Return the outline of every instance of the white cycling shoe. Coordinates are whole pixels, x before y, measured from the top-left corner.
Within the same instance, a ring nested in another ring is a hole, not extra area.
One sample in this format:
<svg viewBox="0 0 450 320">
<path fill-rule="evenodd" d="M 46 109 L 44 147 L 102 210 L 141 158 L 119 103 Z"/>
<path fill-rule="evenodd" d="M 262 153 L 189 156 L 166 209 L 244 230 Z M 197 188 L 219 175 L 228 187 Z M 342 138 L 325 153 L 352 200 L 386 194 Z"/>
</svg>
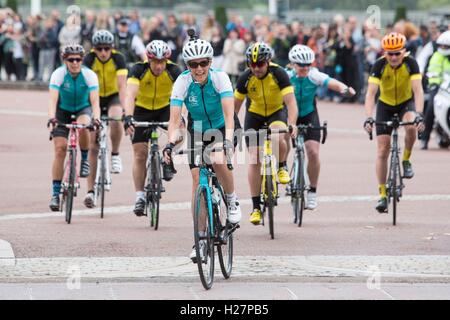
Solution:
<svg viewBox="0 0 450 320">
<path fill-rule="evenodd" d="M 122 172 L 122 162 L 120 156 L 116 155 L 111 157 L 111 173 L 118 174 Z"/>
<path fill-rule="evenodd" d="M 313 210 L 317 208 L 317 194 L 314 192 L 308 192 L 306 198 L 306 204 L 305 208 L 309 210 Z"/>
</svg>

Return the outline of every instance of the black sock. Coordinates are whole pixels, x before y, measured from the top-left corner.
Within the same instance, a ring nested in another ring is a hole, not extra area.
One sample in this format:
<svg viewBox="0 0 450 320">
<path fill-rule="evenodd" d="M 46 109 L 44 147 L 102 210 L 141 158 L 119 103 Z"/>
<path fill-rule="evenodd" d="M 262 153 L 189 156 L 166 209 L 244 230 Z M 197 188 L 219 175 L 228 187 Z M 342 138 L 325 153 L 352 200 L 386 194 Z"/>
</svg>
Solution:
<svg viewBox="0 0 450 320">
<path fill-rule="evenodd" d="M 309 191 L 312 192 L 316 193 L 317 191 L 317 187 L 311 187 L 310 186 Z"/>
<path fill-rule="evenodd" d="M 253 207 L 253 209 L 256 209 L 261 210 L 260 205 L 260 196 L 255 196 L 257 197 L 252 197 Z"/>
<path fill-rule="evenodd" d="M 117 152 L 118 153 L 112 152 L 111 155 L 114 156 L 119 156 L 119 153 Z"/>
<path fill-rule="evenodd" d="M 279 167 L 277 168 L 285 168 L 287 165 L 286 161 L 282 162 L 279 162 Z"/>
<path fill-rule="evenodd" d="M 86 193 L 90 193 L 94 194 L 94 190 L 90 190 Z"/>
</svg>

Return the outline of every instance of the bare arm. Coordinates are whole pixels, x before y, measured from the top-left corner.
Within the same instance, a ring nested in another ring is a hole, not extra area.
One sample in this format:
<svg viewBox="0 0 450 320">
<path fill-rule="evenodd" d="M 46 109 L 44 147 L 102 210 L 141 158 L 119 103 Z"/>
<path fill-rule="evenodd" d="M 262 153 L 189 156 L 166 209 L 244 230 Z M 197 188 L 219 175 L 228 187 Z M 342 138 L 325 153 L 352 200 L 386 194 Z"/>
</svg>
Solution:
<svg viewBox="0 0 450 320">
<path fill-rule="evenodd" d="M 100 111 L 99 94 L 98 90 L 92 90 L 90 93 L 90 100 L 93 112 L 93 119 L 100 119 L 101 112 Z"/>
<path fill-rule="evenodd" d="M 175 144 L 177 140 L 178 134 L 177 136 L 177 131 L 180 125 L 182 108 L 177 106 L 170 106 L 170 116 L 168 128 L 168 142 L 171 143 Z"/>
<path fill-rule="evenodd" d="M 126 86 L 127 76 L 125 75 L 118 75 L 117 78 L 118 87 L 119 91 L 119 97 L 122 108 L 125 108 L 126 93 L 127 85 Z"/>
<path fill-rule="evenodd" d="M 137 84 L 128 83 L 126 90 L 125 102 L 124 107 L 125 111 L 125 115 L 133 115 L 134 113 L 135 103 L 135 99 L 137 95 L 139 89 L 139 85 Z"/>
<path fill-rule="evenodd" d="M 239 99 L 235 97 L 234 100 L 234 111 L 238 116 L 241 107 L 244 100 Z"/>
<path fill-rule="evenodd" d="M 59 97 L 59 91 L 55 89 L 49 89 L 50 97 L 49 105 L 48 110 L 48 115 L 49 119 L 55 118 L 56 114 L 57 105 Z"/>
<path fill-rule="evenodd" d="M 225 97 L 221 99 L 224 116 L 225 120 L 226 136 L 225 138 L 228 140 L 233 141 L 234 129 L 235 125 L 234 120 L 234 108 L 233 103 L 235 99 L 232 97 Z"/>
<path fill-rule="evenodd" d="M 373 116 L 373 112 L 375 105 L 375 97 L 379 87 L 379 85 L 373 83 L 369 83 L 368 86 L 365 101 L 365 105 L 366 117 L 371 117 Z"/>
<path fill-rule="evenodd" d="M 351 87 L 349 87 L 343 83 L 335 79 L 330 79 L 330 81 L 328 83 L 328 88 L 332 90 L 340 93 L 344 93 L 348 87 L 349 91 L 350 94 L 353 95 L 356 93 L 354 89 Z"/>
<path fill-rule="evenodd" d="M 412 90 L 414 95 L 414 99 L 415 103 L 416 111 L 420 113 L 423 113 L 424 103 L 424 95 L 421 81 L 420 79 L 416 79 L 411 81 Z"/>
</svg>

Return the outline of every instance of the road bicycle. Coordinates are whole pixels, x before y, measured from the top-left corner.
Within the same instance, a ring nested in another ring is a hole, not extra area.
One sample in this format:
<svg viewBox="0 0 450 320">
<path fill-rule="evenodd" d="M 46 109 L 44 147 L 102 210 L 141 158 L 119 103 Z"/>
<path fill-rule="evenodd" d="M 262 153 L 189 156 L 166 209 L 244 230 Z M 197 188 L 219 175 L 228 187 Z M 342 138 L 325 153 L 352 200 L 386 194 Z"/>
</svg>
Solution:
<svg viewBox="0 0 450 320">
<path fill-rule="evenodd" d="M 293 165 L 290 172 L 291 179 L 290 188 L 291 204 L 293 209 L 294 219 L 294 224 L 295 222 L 300 228 L 302 224 L 303 211 L 305 208 L 305 195 L 309 188 L 306 182 L 307 180 L 305 148 L 305 136 L 309 130 L 318 130 L 323 131 L 322 139 L 321 143 L 324 144 L 327 136 L 327 122 L 325 121 L 322 126 L 315 127 L 311 124 L 305 125 L 301 124 L 297 126 L 298 130 L 297 138 L 292 140 L 295 149 Z"/>
<path fill-rule="evenodd" d="M 111 177 L 110 164 L 110 156 L 108 142 L 108 129 L 110 121 L 121 121 L 121 119 L 108 117 L 107 115 L 102 115 L 100 119 L 101 121 L 101 128 L 97 137 L 97 142 L 99 146 L 99 153 L 97 159 L 97 166 L 94 187 L 94 205 L 96 206 L 98 201 L 100 200 L 100 217 L 103 218 L 104 216 L 105 192 L 109 192 L 111 188 L 112 181 Z"/>
<path fill-rule="evenodd" d="M 60 210 L 65 213 L 65 219 L 68 224 L 71 223 L 73 204 L 73 198 L 77 195 L 77 191 L 80 187 L 79 178 L 77 167 L 77 150 L 79 130 L 84 129 L 93 129 L 93 125 L 86 125 L 77 123 L 73 115 L 71 124 L 65 124 L 60 122 L 56 123 L 58 127 L 65 127 L 69 129 L 69 135 L 67 151 L 66 163 L 64 167 L 64 174 L 60 192 L 62 195 Z M 50 140 L 53 140 L 53 130 L 50 135 Z"/>
<path fill-rule="evenodd" d="M 194 205 L 194 236 L 196 255 L 195 263 L 197 264 L 200 277 L 203 287 L 207 290 L 213 286 L 214 276 L 215 247 L 217 247 L 219 262 L 222 274 L 227 280 L 231 275 L 233 264 L 233 233 L 240 227 L 239 224 L 231 224 L 227 218 L 227 204 L 225 195 L 223 189 L 218 180 L 212 166 L 206 163 L 203 154 L 213 152 L 220 152 L 224 150 L 221 147 L 209 148 L 203 146 L 198 148 L 181 150 L 175 153 L 175 155 L 203 152 L 195 157 L 195 163 L 199 168 L 199 184 L 195 192 Z M 227 166 L 229 170 L 234 170 L 230 159 L 227 155 Z M 205 232 L 200 234 L 200 228 L 204 223 L 206 227 Z M 200 245 L 202 240 L 205 245 Z M 206 215 L 202 214 L 206 211 Z"/>
<path fill-rule="evenodd" d="M 159 149 L 158 141 L 159 135 L 157 128 L 160 127 L 167 128 L 169 122 L 153 122 L 133 121 L 133 126 L 147 128 L 145 135 L 148 129 L 150 137 L 148 143 L 148 152 L 146 168 L 146 180 L 144 189 L 145 195 L 145 207 L 144 214 L 149 218 L 150 226 L 157 230 L 159 225 L 159 212 L 161 193 L 165 191 L 162 185 L 162 158 Z"/>
<path fill-rule="evenodd" d="M 401 172 L 400 159 L 399 160 L 400 148 L 398 142 L 398 129 L 400 126 L 415 125 L 419 123 L 418 121 L 404 122 L 400 121 L 399 114 L 394 114 L 392 120 L 388 121 L 375 121 L 369 122 L 372 124 L 390 127 L 392 127 L 390 156 L 388 178 L 386 185 L 388 204 L 388 209 L 387 214 L 389 211 L 389 207 L 392 203 L 393 221 L 393 225 L 396 226 L 397 212 L 397 204 L 402 196 L 403 190 L 405 186 L 403 182 L 403 176 Z M 369 134 L 370 140 L 373 140 L 372 132 Z"/>
<path fill-rule="evenodd" d="M 249 136 L 258 134 L 258 139 L 262 133 L 264 142 L 262 161 L 262 177 L 260 198 L 263 205 L 262 214 L 262 220 L 261 224 L 265 226 L 265 215 L 267 210 L 269 226 L 269 232 L 272 240 L 274 237 L 274 207 L 277 206 L 277 200 L 279 196 L 277 178 L 277 161 L 275 155 L 273 154 L 271 136 L 273 134 L 282 134 L 291 132 L 293 128 L 279 129 L 273 129 L 264 124 L 260 130 L 247 130 L 244 135 Z"/>
</svg>

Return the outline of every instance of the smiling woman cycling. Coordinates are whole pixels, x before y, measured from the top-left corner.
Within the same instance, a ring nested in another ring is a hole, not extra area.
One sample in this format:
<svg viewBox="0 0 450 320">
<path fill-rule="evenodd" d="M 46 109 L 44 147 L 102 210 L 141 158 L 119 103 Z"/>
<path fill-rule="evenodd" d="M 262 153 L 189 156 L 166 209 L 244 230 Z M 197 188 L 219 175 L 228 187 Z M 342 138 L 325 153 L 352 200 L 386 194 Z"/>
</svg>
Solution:
<svg viewBox="0 0 450 320">
<path fill-rule="evenodd" d="M 58 211 L 60 206 L 60 200 L 59 196 L 63 174 L 63 169 L 67 146 L 67 140 L 69 129 L 62 127 L 57 127 L 57 123 L 71 123 L 73 114 L 76 118 L 77 123 L 89 125 L 93 117 L 95 126 L 99 126 L 100 111 L 99 104 L 98 82 L 97 75 L 91 70 L 81 64 L 85 52 L 82 46 L 77 44 L 69 44 L 62 49 L 61 56 L 64 62 L 64 65 L 55 70 L 51 76 L 49 89 L 50 95 L 50 101 L 48 111 L 49 118 L 48 125 L 53 130 L 55 156 L 52 169 L 53 185 L 53 192 L 49 208 L 53 211 Z M 85 177 L 89 176 L 90 168 L 88 160 L 89 138 L 89 134 L 86 129 L 80 130 L 79 142 L 81 153 L 80 177 Z"/>
<path fill-rule="evenodd" d="M 168 132 L 169 136 L 169 143 L 164 150 L 165 160 L 168 164 L 172 161 L 170 156 L 177 139 L 176 131 L 181 118 L 181 108 L 184 103 L 189 113 L 188 120 L 188 144 L 192 149 L 196 144 L 197 140 L 209 146 L 219 143 L 223 143 L 224 151 L 231 155 L 233 149 L 233 144 L 235 121 L 232 84 L 227 74 L 223 71 L 210 68 L 213 55 L 213 48 L 209 42 L 196 38 L 190 30 L 191 40 L 183 47 L 182 54 L 183 59 L 189 68 L 179 76 L 174 84 L 171 100 L 170 116 Z M 216 174 L 226 194 L 228 206 L 228 220 L 232 223 L 239 223 L 241 216 L 241 211 L 235 192 L 233 174 L 227 167 L 224 154 L 220 153 L 211 153 L 210 159 Z M 194 153 L 190 154 L 189 164 L 193 180 L 192 205 L 195 191 L 199 183 L 199 169 L 194 163 Z M 195 248 L 191 254 L 190 258 L 195 259 Z"/>
</svg>

